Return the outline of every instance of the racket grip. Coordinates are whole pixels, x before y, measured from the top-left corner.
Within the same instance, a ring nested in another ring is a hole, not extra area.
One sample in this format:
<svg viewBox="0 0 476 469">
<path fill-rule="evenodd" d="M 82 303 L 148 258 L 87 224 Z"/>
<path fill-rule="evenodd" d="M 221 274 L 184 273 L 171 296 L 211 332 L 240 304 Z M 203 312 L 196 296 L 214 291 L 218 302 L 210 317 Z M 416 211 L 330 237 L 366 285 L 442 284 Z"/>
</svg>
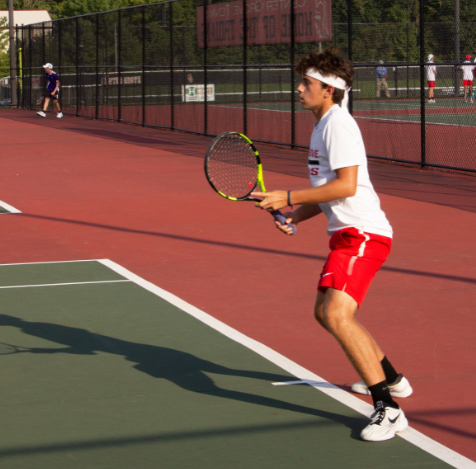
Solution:
<svg viewBox="0 0 476 469">
<path fill-rule="evenodd" d="M 295 234 L 297 230 L 297 228 L 295 225 L 286 223 L 286 218 L 279 209 L 275 211 L 271 212 L 272 216 L 282 225 L 286 225 L 292 229 L 292 231 L 291 235 Z"/>
</svg>

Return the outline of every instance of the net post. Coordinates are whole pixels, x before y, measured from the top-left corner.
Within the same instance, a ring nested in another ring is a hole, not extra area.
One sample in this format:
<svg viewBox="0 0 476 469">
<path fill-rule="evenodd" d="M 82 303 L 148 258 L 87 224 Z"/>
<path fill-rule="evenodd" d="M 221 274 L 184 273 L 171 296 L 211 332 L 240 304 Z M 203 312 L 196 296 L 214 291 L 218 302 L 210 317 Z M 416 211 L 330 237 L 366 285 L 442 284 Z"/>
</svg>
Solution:
<svg viewBox="0 0 476 469">
<path fill-rule="evenodd" d="M 174 116 L 174 73 L 173 66 L 174 62 L 173 37 L 173 2 L 169 2 L 169 31 L 170 53 L 170 82 L 171 116 L 171 121 L 170 125 L 171 129 L 175 129 Z"/>
<path fill-rule="evenodd" d="M 204 43 L 204 134 L 208 135 L 208 98 L 207 94 L 208 76 L 207 74 L 208 70 L 208 63 L 207 45 L 208 47 L 207 38 L 208 34 L 207 27 L 207 0 L 203 0 L 204 6 L 204 39 L 203 37 Z"/>
<path fill-rule="evenodd" d="M 424 0 L 420 0 L 419 4 L 420 10 L 420 41 L 420 103 L 421 125 L 421 167 L 425 169 L 426 157 L 426 135 L 425 131 L 426 127 L 425 104 L 425 85 L 424 81 L 425 63 L 424 26 Z"/>
<path fill-rule="evenodd" d="M 121 11 L 119 8 L 118 12 L 117 25 L 117 62 L 116 67 L 117 65 L 118 86 L 117 90 L 118 96 L 117 95 L 118 109 L 118 116 L 117 121 L 120 122 L 121 120 L 121 94 L 122 96 L 121 89 L 121 63 L 122 65 L 121 56 L 121 37 L 122 33 L 121 28 Z"/>
<path fill-rule="evenodd" d="M 295 148 L 295 98 L 294 100 L 295 86 L 294 66 L 295 58 L 295 15 L 294 13 L 295 1 L 291 0 L 290 5 L 291 10 L 290 15 L 290 47 L 291 69 L 290 71 L 291 75 L 291 148 Z"/>
<path fill-rule="evenodd" d="M 353 35 L 352 25 L 353 19 L 352 14 L 353 0 L 347 0 L 348 12 L 348 59 L 352 62 L 353 58 L 352 41 L 352 33 Z M 349 112 L 352 116 L 353 112 L 353 94 L 352 89 L 348 94 L 348 99 L 349 98 L 348 102 Z"/>
<path fill-rule="evenodd" d="M 246 136 L 247 133 L 247 32 L 247 14 L 246 12 L 247 0 L 243 0 L 243 9 L 242 13 L 243 17 L 243 131 Z"/>
<path fill-rule="evenodd" d="M 145 53 L 146 49 L 145 44 L 145 7 L 143 6 L 141 7 L 142 17 L 142 73 L 142 126 L 145 126 Z"/>
<path fill-rule="evenodd" d="M 96 121 L 98 119 L 99 111 L 99 16 L 101 15 L 96 15 L 96 90 L 95 113 L 95 117 Z"/>
</svg>

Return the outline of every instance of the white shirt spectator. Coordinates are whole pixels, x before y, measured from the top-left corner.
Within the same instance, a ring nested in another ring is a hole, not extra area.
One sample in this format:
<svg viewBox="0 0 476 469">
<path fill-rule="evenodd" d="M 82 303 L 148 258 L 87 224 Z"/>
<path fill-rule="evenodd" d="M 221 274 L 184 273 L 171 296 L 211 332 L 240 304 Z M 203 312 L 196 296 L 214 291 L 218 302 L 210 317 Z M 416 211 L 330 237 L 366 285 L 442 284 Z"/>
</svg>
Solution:
<svg viewBox="0 0 476 469">
<path fill-rule="evenodd" d="M 427 81 L 435 81 L 436 79 L 436 73 L 435 75 L 436 70 L 436 66 L 433 64 L 431 65 L 427 65 L 426 68 L 427 77 Z"/>
</svg>

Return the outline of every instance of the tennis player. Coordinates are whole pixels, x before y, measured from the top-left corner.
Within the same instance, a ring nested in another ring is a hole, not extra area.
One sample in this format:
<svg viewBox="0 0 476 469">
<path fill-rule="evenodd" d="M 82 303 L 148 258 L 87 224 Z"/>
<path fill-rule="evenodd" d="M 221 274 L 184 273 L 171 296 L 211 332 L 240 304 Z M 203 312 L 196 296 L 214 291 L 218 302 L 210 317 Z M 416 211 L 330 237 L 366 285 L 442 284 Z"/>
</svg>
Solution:
<svg viewBox="0 0 476 469">
<path fill-rule="evenodd" d="M 44 99 L 43 110 L 36 113 L 39 115 L 39 116 L 45 118 L 50 99 L 54 101 L 56 105 L 58 111 L 57 118 L 62 118 L 63 116 L 60 105 L 58 101 L 59 93 L 59 85 L 60 87 L 59 77 L 57 73 L 53 71 L 53 66 L 50 62 L 42 66 L 44 68 L 47 81 L 47 87 L 46 91 L 43 95 Z"/>
<path fill-rule="evenodd" d="M 380 207 L 380 203 L 369 178 L 365 148 L 358 125 L 348 112 L 346 104 L 348 91 L 352 84 L 354 69 L 351 62 L 340 57 L 339 50 L 332 47 L 320 54 L 313 52 L 299 61 L 295 69 L 303 78 L 298 90 L 302 107 L 312 112 L 316 119 L 310 145 L 308 165 L 312 188 L 296 191 L 255 192 L 251 195 L 264 198 L 257 207 L 270 211 L 293 205 L 300 205 L 295 211 L 285 213 L 287 223 L 299 224 L 324 212 L 328 220 L 331 250 L 320 277 L 315 308 L 315 316 L 320 325 L 336 338 L 363 381 L 353 386 L 354 391 L 372 395 L 375 409 L 369 424 L 361 433 L 361 438 L 368 441 L 381 441 L 390 439 L 408 426 L 407 418 L 392 397 L 406 397 L 412 393 L 409 381 L 396 371 L 367 330 L 356 320 L 355 315 L 365 296 L 374 276 L 388 256 L 392 240 L 392 228 Z M 287 235 L 291 234 L 291 228 L 276 222 L 276 226 Z"/>
<path fill-rule="evenodd" d="M 429 89 L 428 103 L 435 103 L 434 94 L 434 89 L 436 80 L 437 70 L 434 64 L 434 55 L 429 53 L 428 57 L 428 61 L 430 64 L 426 66 L 427 82 Z"/>
<path fill-rule="evenodd" d="M 472 93 L 473 83 L 473 77 L 474 79 L 473 71 L 475 66 L 471 64 L 471 59 L 471 55 L 466 55 L 464 64 L 469 64 L 471 65 L 462 65 L 457 68 L 463 70 L 463 80 L 462 84 L 464 88 L 464 94 L 463 103 L 467 103 L 468 98 L 467 97 L 467 92 L 469 88 L 469 95 L 471 103 L 473 103 Z"/>
</svg>

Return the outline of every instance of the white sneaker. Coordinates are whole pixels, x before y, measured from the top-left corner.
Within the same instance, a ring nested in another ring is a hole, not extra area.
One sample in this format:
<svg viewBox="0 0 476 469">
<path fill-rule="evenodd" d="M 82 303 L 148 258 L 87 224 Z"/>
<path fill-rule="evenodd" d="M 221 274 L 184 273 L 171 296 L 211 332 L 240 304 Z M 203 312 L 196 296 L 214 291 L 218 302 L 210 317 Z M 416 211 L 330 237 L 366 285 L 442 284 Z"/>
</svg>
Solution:
<svg viewBox="0 0 476 469">
<path fill-rule="evenodd" d="M 61 112 L 59 112 L 56 117 L 58 118 L 62 118 L 63 117 L 63 113 Z"/>
<path fill-rule="evenodd" d="M 46 116 L 45 112 L 44 111 L 41 111 L 37 112 L 37 114 L 38 115 L 45 118 Z"/>
<path fill-rule="evenodd" d="M 380 401 L 376 403 L 375 411 L 372 415 L 370 424 L 361 431 L 361 438 L 366 441 L 383 441 L 388 440 L 394 437 L 396 433 L 405 430 L 408 426 L 408 422 L 402 410 L 391 407 L 385 407 L 384 402 Z"/>
<path fill-rule="evenodd" d="M 401 374 L 399 374 L 397 379 L 394 383 L 388 384 L 389 391 L 391 396 L 398 398 L 403 398 L 407 397 L 411 395 L 413 391 L 407 379 Z M 359 394 L 370 395 L 370 391 L 364 382 L 359 382 L 352 385 L 352 391 Z"/>
</svg>

